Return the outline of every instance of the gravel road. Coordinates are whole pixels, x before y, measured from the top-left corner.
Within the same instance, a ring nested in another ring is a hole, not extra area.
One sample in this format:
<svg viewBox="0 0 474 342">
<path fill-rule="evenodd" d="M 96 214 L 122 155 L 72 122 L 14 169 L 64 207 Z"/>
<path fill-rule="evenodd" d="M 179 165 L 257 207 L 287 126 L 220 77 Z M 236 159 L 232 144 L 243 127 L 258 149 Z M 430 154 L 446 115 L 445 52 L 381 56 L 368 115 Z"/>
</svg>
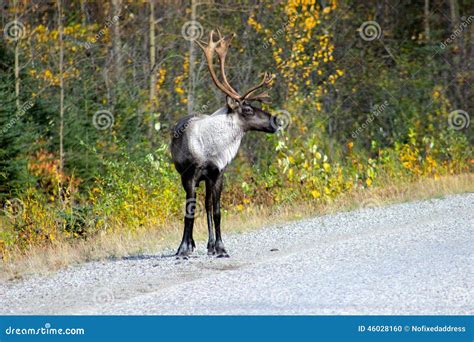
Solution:
<svg viewBox="0 0 474 342">
<path fill-rule="evenodd" d="M 204 243 L 198 243 L 197 255 L 187 260 L 177 260 L 162 253 L 89 263 L 71 267 L 49 276 L 38 276 L 19 281 L 0 282 L 0 314 L 263 314 L 474 314 L 474 193 L 424 201 L 400 204 L 385 207 L 369 208 L 308 219 L 264 228 L 246 234 L 224 234 L 224 241 L 232 258 L 218 259 L 206 256 Z"/>
</svg>

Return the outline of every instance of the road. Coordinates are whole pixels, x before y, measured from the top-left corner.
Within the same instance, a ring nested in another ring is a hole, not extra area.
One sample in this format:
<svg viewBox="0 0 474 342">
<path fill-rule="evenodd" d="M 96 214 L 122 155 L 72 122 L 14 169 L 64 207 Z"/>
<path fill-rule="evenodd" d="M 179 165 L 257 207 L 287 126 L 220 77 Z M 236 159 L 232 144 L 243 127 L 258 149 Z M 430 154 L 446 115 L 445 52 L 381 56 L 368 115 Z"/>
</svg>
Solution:
<svg viewBox="0 0 474 342">
<path fill-rule="evenodd" d="M 277 225 L 242 234 L 224 234 L 224 241 L 232 258 L 218 259 L 205 255 L 205 242 L 199 243 L 196 255 L 188 260 L 178 260 L 160 253 L 84 264 L 70 267 L 49 276 L 37 276 L 23 280 L 0 283 L 0 314 L 264 314 L 407 314 L 474 314 L 474 194 L 464 194 L 439 199 L 362 209 Z"/>
</svg>

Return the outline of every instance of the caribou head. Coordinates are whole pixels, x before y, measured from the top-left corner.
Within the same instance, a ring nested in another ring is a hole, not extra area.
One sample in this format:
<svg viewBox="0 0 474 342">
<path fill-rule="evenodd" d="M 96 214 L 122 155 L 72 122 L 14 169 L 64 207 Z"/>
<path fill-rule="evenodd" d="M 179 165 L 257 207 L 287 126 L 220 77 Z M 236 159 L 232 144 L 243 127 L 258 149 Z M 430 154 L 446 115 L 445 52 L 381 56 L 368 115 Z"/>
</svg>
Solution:
<svg viewBox="0 0 474 342">
<path fill-rule="evenodd" d="M 276 117 L 261 109 L 259 103 L 269 101 L 269 90 L 273 79 L 269 73 L 265 73 L 261 82 L 240 95 L 238 91 L 230 85 L 225 72 L 225 61 L 234 33 L 224 38 L 217 29 L 217 41 L 214 30 L 210 32 L 208 42 L 195 41 L 203 51 L 211 78 L 214 83 L 226 96 L 226 105 L 210 115 L 196 114 L 189 115 L 179 120 L 175 127 L 171 147 L 172 156 L 175 167 L 181 176 L 182 184 L 186 193 L 186 202 L 183 237 L 177 253 L 178 256 L 188 256 L 194 249 L 193 228 L 196 205 L 196 188 L 202 180 L 206 185 L 205 206 L 206 210 L 209 236 L 207 247 L 209 255 L 216 255 L 220 257 L 228 256 L 221 238 L 220 225 L 221 216 L 220 211 L 220 200 L 223 184 L 223 175 L 226 167 L 236 155 L 240 146 L 241 140 L 247 131 L 260 131 L 274 134 L 279 128 L 279 123 Z M 213 63 L 214 55 L 218 57 L 220 67 L 221 81 L 217 76 Z"/>
</svg>

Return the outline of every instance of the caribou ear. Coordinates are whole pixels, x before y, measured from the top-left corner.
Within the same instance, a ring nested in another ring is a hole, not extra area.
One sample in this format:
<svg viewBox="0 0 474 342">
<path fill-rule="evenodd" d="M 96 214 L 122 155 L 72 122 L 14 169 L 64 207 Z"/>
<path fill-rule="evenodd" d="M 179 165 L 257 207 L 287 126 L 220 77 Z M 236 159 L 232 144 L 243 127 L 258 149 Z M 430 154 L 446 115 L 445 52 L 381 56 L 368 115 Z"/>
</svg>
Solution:
<svg viewBox="0 0 474 342">
<path fill-rule="evenodd" d="M 230 97 L 231 96 L 226 96 L 226 101 L 227 105 L 230 110 L 235 111 L 240 105 L 240 103 L 236 100 Z"/>
</svg>

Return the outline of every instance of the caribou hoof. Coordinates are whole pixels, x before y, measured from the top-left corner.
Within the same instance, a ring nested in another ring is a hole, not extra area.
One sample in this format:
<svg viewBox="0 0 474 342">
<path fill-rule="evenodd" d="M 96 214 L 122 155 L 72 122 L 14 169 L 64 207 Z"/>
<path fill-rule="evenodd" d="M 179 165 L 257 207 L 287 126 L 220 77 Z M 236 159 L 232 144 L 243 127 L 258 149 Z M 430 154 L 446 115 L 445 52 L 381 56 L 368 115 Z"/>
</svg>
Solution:
<svg viewBox="0 0 474 342">
<path fill-rule="evenodd" d="M 228 258 L 229 256 L 229 255 L 225 249 L 224 244 L 220 240 L 216 242 L 216 253 L 218 258 Z"/>
<path fill-rule="evenodd" d="M 217 243 L 215 247 L 216 255 L 217 253 L 217 258 L 228 258 L 229 256 L 222 243 Z"/>
<path fill-rule="evenodd" d="M 216 254 L 215 242 L 208 242 L 207 247 L 207 255 L 212 256 Z"/>
<path fill-rule="evenodd" d="M 193 240 L 185 242 L 182 242 L 176 254 L 176 257 L 182 257 L 186 259 L 187 259 L 194 250 L 195 248 L 195 244 Z"/>
</svg>

